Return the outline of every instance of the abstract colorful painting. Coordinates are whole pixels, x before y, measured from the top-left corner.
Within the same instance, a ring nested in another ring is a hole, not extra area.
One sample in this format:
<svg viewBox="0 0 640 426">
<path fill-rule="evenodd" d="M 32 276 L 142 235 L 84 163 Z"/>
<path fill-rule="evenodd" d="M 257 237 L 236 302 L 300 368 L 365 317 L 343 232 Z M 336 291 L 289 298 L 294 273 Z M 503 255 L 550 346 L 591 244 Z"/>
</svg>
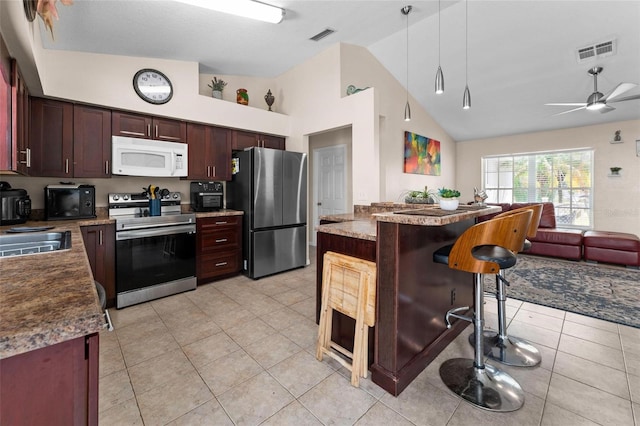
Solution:
<svg viewBox="0 0 640 426">
<path fill-rule="evenodd" d="M 404 140 L 404 173 L 431 175 L 441 176 L 441 162 L 440 141 L 428 138 L 411 132 L 405 131 Z"/>
</svg>

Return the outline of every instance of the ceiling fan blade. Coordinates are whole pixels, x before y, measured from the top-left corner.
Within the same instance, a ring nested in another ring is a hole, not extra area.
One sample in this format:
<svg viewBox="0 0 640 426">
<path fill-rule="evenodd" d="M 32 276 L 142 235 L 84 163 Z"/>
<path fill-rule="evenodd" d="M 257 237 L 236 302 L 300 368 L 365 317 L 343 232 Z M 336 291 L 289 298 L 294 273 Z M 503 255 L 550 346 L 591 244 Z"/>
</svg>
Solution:
<svg viewBox="0 0 640 426">
<path fill-rule="evenodd" d="M 605 105 L 605 107 L 601 109 L 600 108 L 600 113 L 602 114 L 610 112 L 614 110 L 615 110 L 615 108 L 607 105 Z"/>
<path fill-rule="evenodd" d="M 586 103 L 548 103 L 546 104 L 543 105 L 550 106 L 586 106 Z"/>
<path fill-rule="evenodd" d="M 561 115 L 576 111 L 587 108 L 586 107 L 586 105 L 583 105 L 583 106 L 569 110 L 554 114 L 552 115 L 555 116 Z"/>
<path fill-rule="evenodd" d="M 634 95 L 609 101 L 607 101 L 613 103 L 618 102 L 627 101 L 629 100 L 640 99 L 640 94 L 636 95 Z"/>
<path fill-rule="evenodd" d="M 602 98 L 606 101 L 610 101 L 616 97 L 621 95 L 629 90 L 630 90 L 637 86 L 637 84 L 631 83 L 621 83 L 613 89 L 610 93 Z"/>
</svg>

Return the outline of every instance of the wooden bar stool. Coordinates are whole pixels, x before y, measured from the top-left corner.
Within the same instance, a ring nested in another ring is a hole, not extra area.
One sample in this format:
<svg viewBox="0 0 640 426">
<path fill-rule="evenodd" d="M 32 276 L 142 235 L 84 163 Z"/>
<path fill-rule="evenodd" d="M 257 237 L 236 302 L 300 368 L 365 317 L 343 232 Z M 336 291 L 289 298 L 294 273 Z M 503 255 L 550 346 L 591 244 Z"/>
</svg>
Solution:
<svg viewBox="0 0 640 426">
<path fill-rule="evenodd" d="M 351 382 L 353 386 L 359 387 L 359 377 L 367 377 L 368 371 L 368 328 L 375 325 L 376 299 L 376 264 L 372 262 L 332 252 L 326 252 L 323 257 L 322 299 L 316 353 L 317 360 L 322 361 L 325 354 L 335 359 L 351 371 Z M 333 310 L 337 310 L 343 314 L 355 319 L 355 327 L 353 353 L 331 340 Z M 350 364 L 344 357 L 351 359 Z"/>
<path fill-rule="evenodd" d="M 524 242 L 528 226 L 532 216 L 531 209 L 512 215 L 476 224 L 465 231 L 454 244 L 440 248 L 433 255 L 434 262 L 448 265 L 449 268 L 473 273 L 475 282 L 474 289 L 474 306 L 473 317 L 462 316 L 458 312 L 470 310 L 468 306 L 451 309 L 445 315 L 446 326 L 451 327 L 450 317 L 473 322 L 475 336 L 482 336 L 484 324 L 483 304 L 484 300 L 484 273 L 497 274 L 501 269 L 513 266 L 516 261 L 516 255 L 512 252 L 521 248 Z M 468 402 L 486 410 L 505 412 L 518 410 L 524 403 L 524 393 L 518 382 L 505 372 L 484 362 L 484 339 L 476 338 L 474 348 L 474 359 L 455 358 L 445 361 L 440 368 L 440 376 L 447 387 Z"/>
<path fill-rule="evenodd" d="M 506 288 L 509 284 L 505 276 L 505 269 L 501 268 L 496 277 L 496 294 L 498 313 L 498 329 L 497 333 L 493 330 L 483 330 L 485 354 L 491 359 L 511 366 L 532 367 L 540 364 L 542 358 L 538 349 L 526 340 L 512 336 L 508 336 L 506 322 Z M 536 204 L 505 212 L 495 216 L 492 220 L 512 215 L 527 210 L 532 210 L 532 218 L 527 230 L 526 237 L 531 238 L 535 237 L 543 211 L 543 204 Z M 523 247 L 514 253 L 528 250 L 531 246 L 531 242 L 526 238 Z M 475 333 L 469 336 L 470 344 L 475 345 Z"/>
</svg>

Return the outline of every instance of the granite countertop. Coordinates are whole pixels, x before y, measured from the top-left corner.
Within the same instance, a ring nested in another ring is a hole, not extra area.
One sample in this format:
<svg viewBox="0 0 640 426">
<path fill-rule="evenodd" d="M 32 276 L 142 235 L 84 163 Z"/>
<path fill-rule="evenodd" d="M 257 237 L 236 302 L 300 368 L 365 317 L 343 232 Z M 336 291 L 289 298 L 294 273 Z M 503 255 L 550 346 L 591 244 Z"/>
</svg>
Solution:
<svg viewBox="0 0 640 426">
<path fill-rule="evenodd" d="M 0 359 L 6 358 L 26 352 L 101 331 L 105 324 L 79 226 L 83 221 L 39 222 L 32 221 L 20 226 L 56 226 L 50 232 L 71 231 L 72 241 L 71 249 L 42 254 L 0 258 Z M 4 226 L 0 228 L 1 233 L 14 226 Z M 91 224 L 97 224 L 92 219 Z"/>
<path fill-rule="evenodd" d="M 461 205 L 454 211 L 440 210 L 439 205 L 435 204 L 429 207 L 415 208 L 408 210 L 402 210 L 393 212 L 373 213 L 373 215 L 378 221 L 421 226 L 441 226 L 459 222 L 464 220 L 471 219 L 488 214 L 500 212 L 502 207 L 496 206 L 483 206 Z"/>
<path fill-rule="evenodd" d="M 499 206 L 485 206 L 481 207 L 461 205 L 457 211 L 447 211 L 440 209 L 437 204 L 429 205 L 413 205 L 389 203 L 374 203 L 369 211 L 365 208 L 360 208 L 354 213 L 321 216 L 319 220 L 327 220 L 337 223 L 324 224 L 316 227 L 317 232 L 326 233 L 367 240 L 376 241 L 377 227 L 377 221 L 424 226 L 441 226 L 501 211 Z"/>
</svg>

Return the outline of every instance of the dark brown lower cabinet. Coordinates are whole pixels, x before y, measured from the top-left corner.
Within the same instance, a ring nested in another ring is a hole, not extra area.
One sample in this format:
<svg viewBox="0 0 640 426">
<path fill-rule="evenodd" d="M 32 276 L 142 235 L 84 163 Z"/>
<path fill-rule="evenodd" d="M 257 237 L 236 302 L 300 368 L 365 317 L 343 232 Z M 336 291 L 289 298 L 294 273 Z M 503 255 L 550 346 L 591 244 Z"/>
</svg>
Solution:
<svg viewBox="0 0 640 426">
<path fill-rule="evenodd" d="M 15 426 L 58 425 L 93 426 L 98 424 L 98 388 L 99 334 L 93 334 L 74 339 L 0 360 L 0 424 Z"/>
<path fill-rule="evenodd" d="M 196 257 L 196 271 L 198 284 L 237 274 L 241 269 L 242 247 L 241 243 L 242 235 L 242 216 L 222 216 L 203 218 L 198 218 L 196 222 L 197 226 L 196 240 L 197 244 Z"/>
<path fill-rule="evenodd" d="M 101 225 L 82 226 L 81 230 L 87 256 L 89 260 L 93 275 L 95 280 L 99 282 L 105 289 L 106 295 L 107 308 L 115 307 L 115 225 L 111 224 Z"/>
</svg>

